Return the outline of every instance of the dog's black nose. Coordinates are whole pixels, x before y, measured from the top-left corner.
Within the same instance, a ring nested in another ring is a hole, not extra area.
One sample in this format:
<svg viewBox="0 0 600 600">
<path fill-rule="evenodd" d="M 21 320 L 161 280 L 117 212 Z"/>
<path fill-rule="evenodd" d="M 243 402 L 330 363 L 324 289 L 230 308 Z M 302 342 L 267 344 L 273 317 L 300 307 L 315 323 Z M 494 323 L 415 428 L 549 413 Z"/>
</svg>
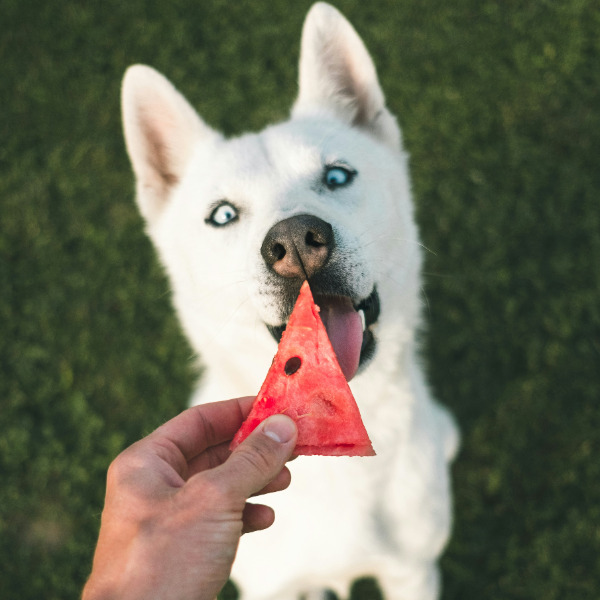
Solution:
<svg viewBox="0 0 600 600">
<path fill-rule="evenodd" d="M 334 237 L 333 230 L 330 224 L 312 215 L 298 215 L 279 222 L 270 229 L 263 242 L 261 249 L 261 253 L 266 264 L 280 276 L 288 278 L 310 278 L 326 265 L 334 246 Z"/>
</svg>

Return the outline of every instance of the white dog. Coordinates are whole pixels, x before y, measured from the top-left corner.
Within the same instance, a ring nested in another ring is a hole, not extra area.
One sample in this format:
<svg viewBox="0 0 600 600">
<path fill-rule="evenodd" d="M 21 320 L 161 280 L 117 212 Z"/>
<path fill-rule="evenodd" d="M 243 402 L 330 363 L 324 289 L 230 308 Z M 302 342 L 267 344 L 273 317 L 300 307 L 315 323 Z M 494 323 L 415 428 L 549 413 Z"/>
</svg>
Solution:
<svg viewBox="0 0 600 600">
<path fill-rule="evenodd" d="M 305 275 L 327 321 L 330 338 L 356 398 L 377 456 L 366 458 L 301 457 L 293 463 L 291 488 L 272 497 L 278 521 L 268 530 L 242 538 L 232 576 L 244 599 L 290 599 L 328 587 L 344 597 L 355 577 L 374 575 L 388 600 L 431 600 L 439 596 L 438 561 L 452 526 L 448 465 L 457 450 L 458 436 L 452 417 L 430 397 L 419 364 L 415 336 L 420 320 L 420 247 L 413 211 L 407 165 L 396 120 L 387 109 L 371 58 L 353 28 L 335 8 L 320 2 L 310 10 L 303 29 L 298 97 L 288 121 L 229 140 L 209 127 L 165 78 L 147 66 L 133 66 L 127 71 L 123 86 L 123 114 L 127 146 L 137 180 L 137 200 L 149 232 L 172 283 L 174 303 L 192 346 L 201 354 L 206 370 L 193 404 L 258 393 Z"/>
</svg>

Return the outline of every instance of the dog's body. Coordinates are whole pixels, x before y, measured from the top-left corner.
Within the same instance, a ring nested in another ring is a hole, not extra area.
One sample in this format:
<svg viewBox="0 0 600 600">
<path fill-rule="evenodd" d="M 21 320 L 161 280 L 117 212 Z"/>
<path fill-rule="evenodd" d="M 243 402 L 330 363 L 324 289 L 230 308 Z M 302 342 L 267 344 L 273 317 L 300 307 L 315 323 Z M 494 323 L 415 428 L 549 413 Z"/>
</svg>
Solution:
<svg viewBox="0 0 600 600">
<path fill-rule="evenodd" d="M 257 393 L 276 350 L 275 338 L 287 319 L 302 281 L 307 274 L 318 302 L 334 323 L 351 325 L 362 311 L 364 332 L 358 345 L 348 337 L 332 342 L 350 378 L 357 372 L 350 384 L 377 454 L 375 458 L 301 457 L 292 464 L 292 489 L 272 496 L 278 520 L 271 529 L 243 538 L 232 574 L 245 599 L 292 598 L 318 588 L 330 588 L 345 596 L 354 577 L 374 575 L 387 599 L 432 600 L 438 596 L 437 561 L 450 531 L 451 511 L 448 465 L 457 450 L 458 436 L 451 417 L 429 395 L 418 364 L 415 337 L 420 315 L 420 249 L 413 215 L 407 165 L 395 119 L 387 111 L 371 59 L 354 30 L 334 8 L 321 3 L 313 6 L 304 26 L 300 71 L 300 93 L 289 121 L 229 141 L 209 128 L 166 80 L 148 67 L 133 66 L 126 75 L 123 92 L 124 123 L 128 148 L 137 178 L 138 204 L 173 285 L 174 301 L 186 333 L 207 367 L 194 404 Z"/>
</svg>

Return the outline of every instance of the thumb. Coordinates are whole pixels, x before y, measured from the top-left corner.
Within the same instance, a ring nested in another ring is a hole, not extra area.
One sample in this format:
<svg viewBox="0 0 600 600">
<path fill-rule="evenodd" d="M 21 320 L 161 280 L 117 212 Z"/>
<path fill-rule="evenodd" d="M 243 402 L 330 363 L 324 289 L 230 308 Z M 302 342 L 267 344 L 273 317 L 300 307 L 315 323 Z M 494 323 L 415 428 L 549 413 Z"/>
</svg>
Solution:
<svg viewBox="0 0 600 600">
<path fill-rule="evenodd" d="M 291 456 L 295 447 L 297 436 L 297 428 L 295 422 L 285 415 L 279 414 L 265 419 L 232 453 L 230 457 L 219 468 L 222 477 L 227 478 L 231 486 L 231 492 L 236 496 L 245 500 L 262 489 L 278 475 Z"/>
</svg>

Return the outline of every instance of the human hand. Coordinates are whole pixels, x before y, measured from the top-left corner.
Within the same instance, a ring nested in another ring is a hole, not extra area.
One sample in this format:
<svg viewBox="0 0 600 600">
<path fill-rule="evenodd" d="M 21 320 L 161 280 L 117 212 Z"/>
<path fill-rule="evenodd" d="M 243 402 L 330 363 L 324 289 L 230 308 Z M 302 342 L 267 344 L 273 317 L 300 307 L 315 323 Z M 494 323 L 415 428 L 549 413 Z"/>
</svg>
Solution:
<svg viewBox="0 0 600 600">
<path fill-rule="evenodd" d="M 295 446 L 297 431 L 294 422 L 283 414 L 266 419 L 232 454 L 228 449 L 229 442 L 250 410 L 253 398 L 242 398 L 193 407 L 182 413 L 121 453 L 109 467 L 105 503 L 92 571 L 83 592 L 83 600 L 136 599 L 213 600 L 227 581 L 242 533 L 265 529 L 273 523 L 274 513 L 270 507 L 245 502 L 249 497 L 285 489 L 290 484 L 290 474 L 285 465 Z"/>
</svg>

